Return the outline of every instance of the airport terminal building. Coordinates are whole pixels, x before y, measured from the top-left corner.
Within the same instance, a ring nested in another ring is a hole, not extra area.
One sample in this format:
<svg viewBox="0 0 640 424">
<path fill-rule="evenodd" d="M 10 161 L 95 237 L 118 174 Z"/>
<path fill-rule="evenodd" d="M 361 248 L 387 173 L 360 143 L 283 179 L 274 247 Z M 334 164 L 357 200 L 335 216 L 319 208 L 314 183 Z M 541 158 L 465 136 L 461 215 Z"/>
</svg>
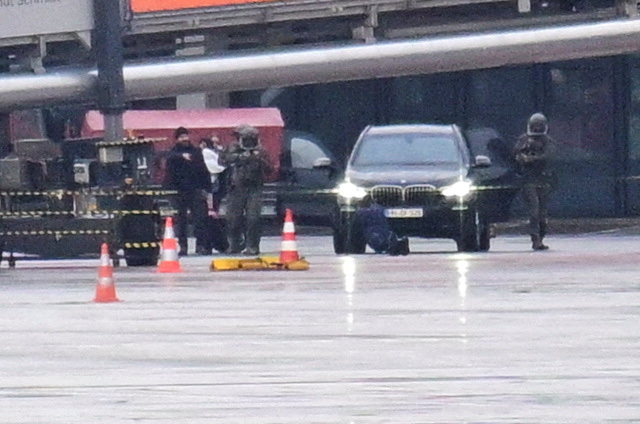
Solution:
<svg viewBox="0 0 640 424">
<path fill-rule="evenodd" d="M 373 124 L 429 122 L 458 124 L 465 129 L 490 128 L 497 130 L 510 146 L 524 129 L 528 116 L 540 110 L 549 117 L 551 134 L 557 141 L 557 187 L 552 198 L 551 214 L 558 217 L 595 216 L 624 216 L 640 214 L 640 57 L 630 52 L 592 55 L 586 50 L 565 53 L 566 61 L 539 61 L 539 51 L 522 51 L 518 63 L 490 67 L 468 63 L 459 70 L 449 69 L 373 78 L 359 76 L 322 82 L 286 84 L 286 78 L 277 86 L 220 91 L 197 97 L 166 97 L 149 100 L 131 100 L 130 108 L 234 107 L 275 106 L 281 109 L 288 128 L 312 132 L 322 138 L 339 157 L 345 158 L 363 127 Z M 122 2 L 126 26 L 124 41 L 126 59 L 147 60 L 170 56 L 248 52 L 257 49 L 266 52 L 282 49 L 353 44 L 374 45 L 379 41 L 418 40 L 459 35 L 469 36 L 532 28 L 568 28 L 578 24 L 637 20 L 637 3 L 624 0 L 555 1 L 543 2 L 531 1 L 461 0 L 443 1 L 315 2 L 294 1 L 274 3 L 219 2 L 190 0 L 157 2 L 131 0 Z M 73 61 L 91 63 L 91 55 L 62 54 L 57 50 L 74 42 L 62 39 L 52 45 L 41 66 L 74 65 Z M 7 42 L 0 46 L 0 71 L 9 76 L 14 70 L 22 49 Z"/>
<path fill-rule="evenodd" d="M 289 125 L 318 134 L 322 139 L 334 141 L 338 154 L 346 155 L 358 134 L 366 125 L 411 122 L 457 123 L 466 129 L 487 127 L 496 129 L 510 146 L 524 130 L 528 118 L 534 111 L 542 111 L 549 117 L 551 134 L 558 144 L 556 167 L 558 185 L 553 195 L 551 214 L 562 217 L 635 215 L 640 212 L 640 193 L 636 177 L 640 170 L 640 60 L 631 56 L 589 59 L 492 69 L 307 86 L 287 89 L 275 102 L 287 117 Z M 236 106 L 251 104 L 246 97 L 238 96 Z"/>
</svg>

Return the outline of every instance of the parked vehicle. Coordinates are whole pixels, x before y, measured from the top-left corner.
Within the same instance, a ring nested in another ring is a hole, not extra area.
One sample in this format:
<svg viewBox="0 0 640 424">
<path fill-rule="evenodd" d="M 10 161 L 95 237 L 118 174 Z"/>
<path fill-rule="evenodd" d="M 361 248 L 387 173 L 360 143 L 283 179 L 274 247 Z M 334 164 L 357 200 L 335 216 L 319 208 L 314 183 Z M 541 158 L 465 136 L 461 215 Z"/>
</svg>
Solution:
<svg viewBox="0 0 640 424">
<path fill-rule="evenodd" d="M 283 147 L 282 164 L 282 174 L 276 194 L 276 214 L 282 219 L 287 208 L 292 209 L 298 222 L 319 225 L 330 225 L 332 218 L 336 212 L 335 194 L 333 190 L 342 177 L 343 171 L 340 163 L 319 138 L 309 133 L 298 131 L 286 131 Z"/>
<path fill-rule="evenodd" d="M 420 125 L 369 126 L 362 132 L 353 149 L 346 168 L 344 182 L 337 187 L 339 211 L 335 217 L 333 229 L 334 249 L 336 253 L 364 253 L 366 246 L 362 231 L 353 225 L 353 219 L 363 198 L 369 195 L 373 201 L 385 207 L 385 214 L 397 235 L 455 239 L 459 251 L 487 251 L 490 247 L 490 224 L 507 219 L 510 204 L 516 192 L 515 175 L 510 168 L 495 166 L 487 155 L 472 156 L 473 149 L 457 125 Z M 487 137 L 477 136 L 479 144 Z"/>
</svg>

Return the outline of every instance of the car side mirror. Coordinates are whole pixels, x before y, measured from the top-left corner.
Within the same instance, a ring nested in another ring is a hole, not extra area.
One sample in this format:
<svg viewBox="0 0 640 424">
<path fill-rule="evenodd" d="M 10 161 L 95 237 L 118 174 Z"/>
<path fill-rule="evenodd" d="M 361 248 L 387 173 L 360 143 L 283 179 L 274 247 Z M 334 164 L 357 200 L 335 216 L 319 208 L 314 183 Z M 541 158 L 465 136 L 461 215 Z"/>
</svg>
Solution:
<svg viewBox="0 0 640 424">
<path fill-rule="evenodd" d="M 492 164 L 491 159 L 487 156 L 481 155 L 479 155 L 475 157 L 475 163 L 474 167 L 479 168 L 486 168 L 492 166 Z"/>
<path fill-rule="evenodd" d="M 332 162 L 330 158 L 326 157 L 321 157 L 316 159 L 313 163 L 313 168 L 328 168 L 332 166 Z"/>
</svg>

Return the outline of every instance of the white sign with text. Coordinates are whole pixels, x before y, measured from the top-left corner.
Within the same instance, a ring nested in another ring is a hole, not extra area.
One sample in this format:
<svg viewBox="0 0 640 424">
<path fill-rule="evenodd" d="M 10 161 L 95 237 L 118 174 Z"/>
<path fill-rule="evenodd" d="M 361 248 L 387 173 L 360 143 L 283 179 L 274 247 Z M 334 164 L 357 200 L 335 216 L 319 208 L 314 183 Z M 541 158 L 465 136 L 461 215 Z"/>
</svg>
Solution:
<svg viewBox="0 0 640 424">
<path fill-rule="evenodd" d="M 28 36 L 75 32 L 91 30 L 94 26 L 93 17 L 93 0 L 0 0 L 0 39 Z"/>
</svg>

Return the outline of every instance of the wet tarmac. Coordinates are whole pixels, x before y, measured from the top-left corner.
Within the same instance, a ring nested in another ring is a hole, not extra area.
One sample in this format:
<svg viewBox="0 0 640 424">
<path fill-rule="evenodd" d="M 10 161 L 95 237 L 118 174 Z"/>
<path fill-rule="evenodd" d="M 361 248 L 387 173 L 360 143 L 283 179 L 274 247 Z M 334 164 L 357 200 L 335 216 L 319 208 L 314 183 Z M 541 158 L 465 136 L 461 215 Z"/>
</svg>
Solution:
<svg viewBox="0 0 640 424">
<path fill-rule="evenodd" d="M 550 252 L 531 252 L 526 237 L 506 236 L 494 240 L 491 253 L 458 254 L 452 241 L 412 240 L 412 254 L 403 258 L 376 255 L 334 256 L 329 237 L 298 237 L 298 248 L 311 262 L 311 271 L 257 271 L 213 273 L 207 269 L 211 258 L 189 257 L 181 260 L 185 273 L 164 275 L 151 268 L 117 268 L 116 285 L 120 303 L 93 304 L 98 261 L 23 261 L 16 270 L 0 269 L 0 423 L 346 423 L 640 423 L 640 237 L 596 233 L 591 235 L 549 237 Z M 271 236 L 263 241 L 263 251 L 278 251 L 280 238 Z"/>
</svg>

